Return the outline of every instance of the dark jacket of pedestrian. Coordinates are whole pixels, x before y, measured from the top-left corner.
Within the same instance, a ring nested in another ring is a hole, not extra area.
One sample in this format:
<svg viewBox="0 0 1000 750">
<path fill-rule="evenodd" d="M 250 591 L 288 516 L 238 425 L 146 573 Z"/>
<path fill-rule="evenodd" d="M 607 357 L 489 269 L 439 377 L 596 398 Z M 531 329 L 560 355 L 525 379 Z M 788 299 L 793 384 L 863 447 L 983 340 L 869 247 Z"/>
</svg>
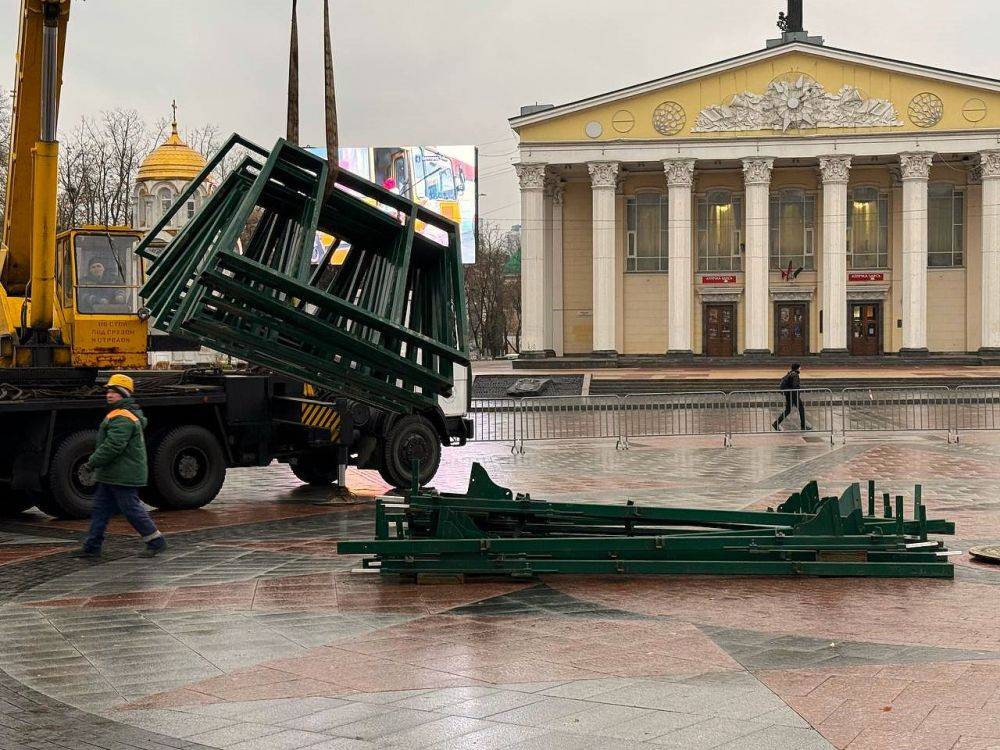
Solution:
<svg viewBox="0 0 1000 750">
<path fill-rule="evenodd" d="M 800 378 L 800 372 L 796 369 L 790 369 L 783 377 L 779 383 L 779 391 L 795 391 L 801 389 Z"/>
</svg>

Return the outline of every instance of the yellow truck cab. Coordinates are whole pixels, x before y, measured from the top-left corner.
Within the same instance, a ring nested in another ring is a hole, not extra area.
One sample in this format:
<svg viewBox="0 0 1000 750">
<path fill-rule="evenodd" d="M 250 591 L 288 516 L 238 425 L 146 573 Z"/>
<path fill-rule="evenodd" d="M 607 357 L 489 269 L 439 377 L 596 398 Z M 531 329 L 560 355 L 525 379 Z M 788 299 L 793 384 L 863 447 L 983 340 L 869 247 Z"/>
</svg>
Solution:
<svg viewBox="0 0 1000 750">
<path fill-rule="evenodd" d="M 72 349 L 72 366 L 104 369 L 143 368 L 147 366 L 147 318 L 138 294 L 142 281 L 141 261 L 133 251 L 142 234 L 127 227 L 84 226 L 60 233 L 56 239 L 55 318 L 65 343 Z"/>
</svg>

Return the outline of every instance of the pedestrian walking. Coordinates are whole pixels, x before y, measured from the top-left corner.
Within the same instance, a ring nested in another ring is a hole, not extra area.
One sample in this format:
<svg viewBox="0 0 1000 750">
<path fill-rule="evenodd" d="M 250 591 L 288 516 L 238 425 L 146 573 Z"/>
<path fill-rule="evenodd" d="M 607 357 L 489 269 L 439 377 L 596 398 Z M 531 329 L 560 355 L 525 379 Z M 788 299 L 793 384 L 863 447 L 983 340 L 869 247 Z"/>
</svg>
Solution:
<svg viewBox="0 0 1000 750">
<path fill-rule="evenodd" d="M 797 407 L 801 425 L 800 429 L 805 430 L 811 429 L 806 422 L 804 403 L 801 397 L 800 364 L 794 362 L 779 383 L 778 389 L 784 395 L 785 407 L 783 412 L 771 425 L 773 430 L 778 431 L 782 422 L 791 414 L 793 408 Z"/>
<path fill-rule="evenodd" d="M 99 558 L 109 520 L 114 514 L 121 512 L 140 535 L 146 546 L 139 556 L 150 558 L 166 549 L 166 542 L 138 497 L 138 488 L 146 485 L 148 476 L 146 447 L 143 432 L 147 421 L 138 405 L 133 399 L 134 383 L 132 378 L 122 374 L 113 374 L 107 383 L 106 396 L 109 411 L 99 426 L 96 447 L 85 465 L 92 471 L 97 482 L 89 532 L 82 548 L 71 554 L 75 557 Z"/>
</svg>

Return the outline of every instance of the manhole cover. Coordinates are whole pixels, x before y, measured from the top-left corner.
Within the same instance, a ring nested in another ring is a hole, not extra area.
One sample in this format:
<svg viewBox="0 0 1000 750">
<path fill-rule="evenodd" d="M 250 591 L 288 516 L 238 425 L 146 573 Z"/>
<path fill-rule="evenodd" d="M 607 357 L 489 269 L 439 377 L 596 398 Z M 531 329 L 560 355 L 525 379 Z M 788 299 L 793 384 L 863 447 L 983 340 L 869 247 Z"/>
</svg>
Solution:
<svg viewBox="0 0 1000 750">
<path fill-rule="evenodd" d="M 978 560 L 988 562 L 1000 564 L 1000 544 L 986 545 L 969 548 L 969 554 Z"/>
</svg>

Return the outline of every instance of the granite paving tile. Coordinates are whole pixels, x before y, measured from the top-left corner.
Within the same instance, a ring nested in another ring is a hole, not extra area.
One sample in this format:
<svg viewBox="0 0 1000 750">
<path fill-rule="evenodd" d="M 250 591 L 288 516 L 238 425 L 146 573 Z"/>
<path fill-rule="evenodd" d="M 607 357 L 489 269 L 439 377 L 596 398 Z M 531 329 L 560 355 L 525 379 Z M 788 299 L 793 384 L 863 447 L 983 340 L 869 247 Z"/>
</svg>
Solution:
<svg viewBox="0 0 1000 750">
<path fill-rule="evenodd" d="M 682 748 L 686 750 L 707 750 L 755 733 L 767 727 L 760 722 L 715 718 L 711 718 L 666 733 L 651 740 L 655 744 L 673 748 Z"/>
<path fill-rule="evenodd" d="M 369 716 L 347 724 L 342 724 L 326 729 L 326 733 L 338 736 L 372 741 L 412 728 L 439 720 L 441 717 L 435 713 L 398 708 Z"/>
<path fill-rule="evenodd" d="M 377 744 L 383 747 L 413 748 L 414 750 L 454 739 L 489 728 L 495 724 L 482 720 L 456 716 L 448 716 L 439 718 L 393 733 L 379 737 Z"/>
<path fill-rule="evenodd" d="M 285 730 L 275 734 L 246 740 L 230 746 L 231 750 L 294 750 L 313 746 L 330 739 L 324 735 L 296 730 Z"/>
<path fill-rule="evenodd" d="M 272 736 L 283 730 L 270 724 L 262 724 L 245 722 L 232 724 L 213 730 L 190 736 L 189 739 L 194 742 L 215 747 L 226 748 L 246 740 L 255 739 L 268 736 Z"/>
<path fill-rule="evenodd" d="M 493 724 L 486 728 L 440 742 L 429 747 L 433 750 L 499 750 L 509 748 L 527 740 L 540 737 L 547 734 L 545 729 L 517 725 Z"/>
</svg>

